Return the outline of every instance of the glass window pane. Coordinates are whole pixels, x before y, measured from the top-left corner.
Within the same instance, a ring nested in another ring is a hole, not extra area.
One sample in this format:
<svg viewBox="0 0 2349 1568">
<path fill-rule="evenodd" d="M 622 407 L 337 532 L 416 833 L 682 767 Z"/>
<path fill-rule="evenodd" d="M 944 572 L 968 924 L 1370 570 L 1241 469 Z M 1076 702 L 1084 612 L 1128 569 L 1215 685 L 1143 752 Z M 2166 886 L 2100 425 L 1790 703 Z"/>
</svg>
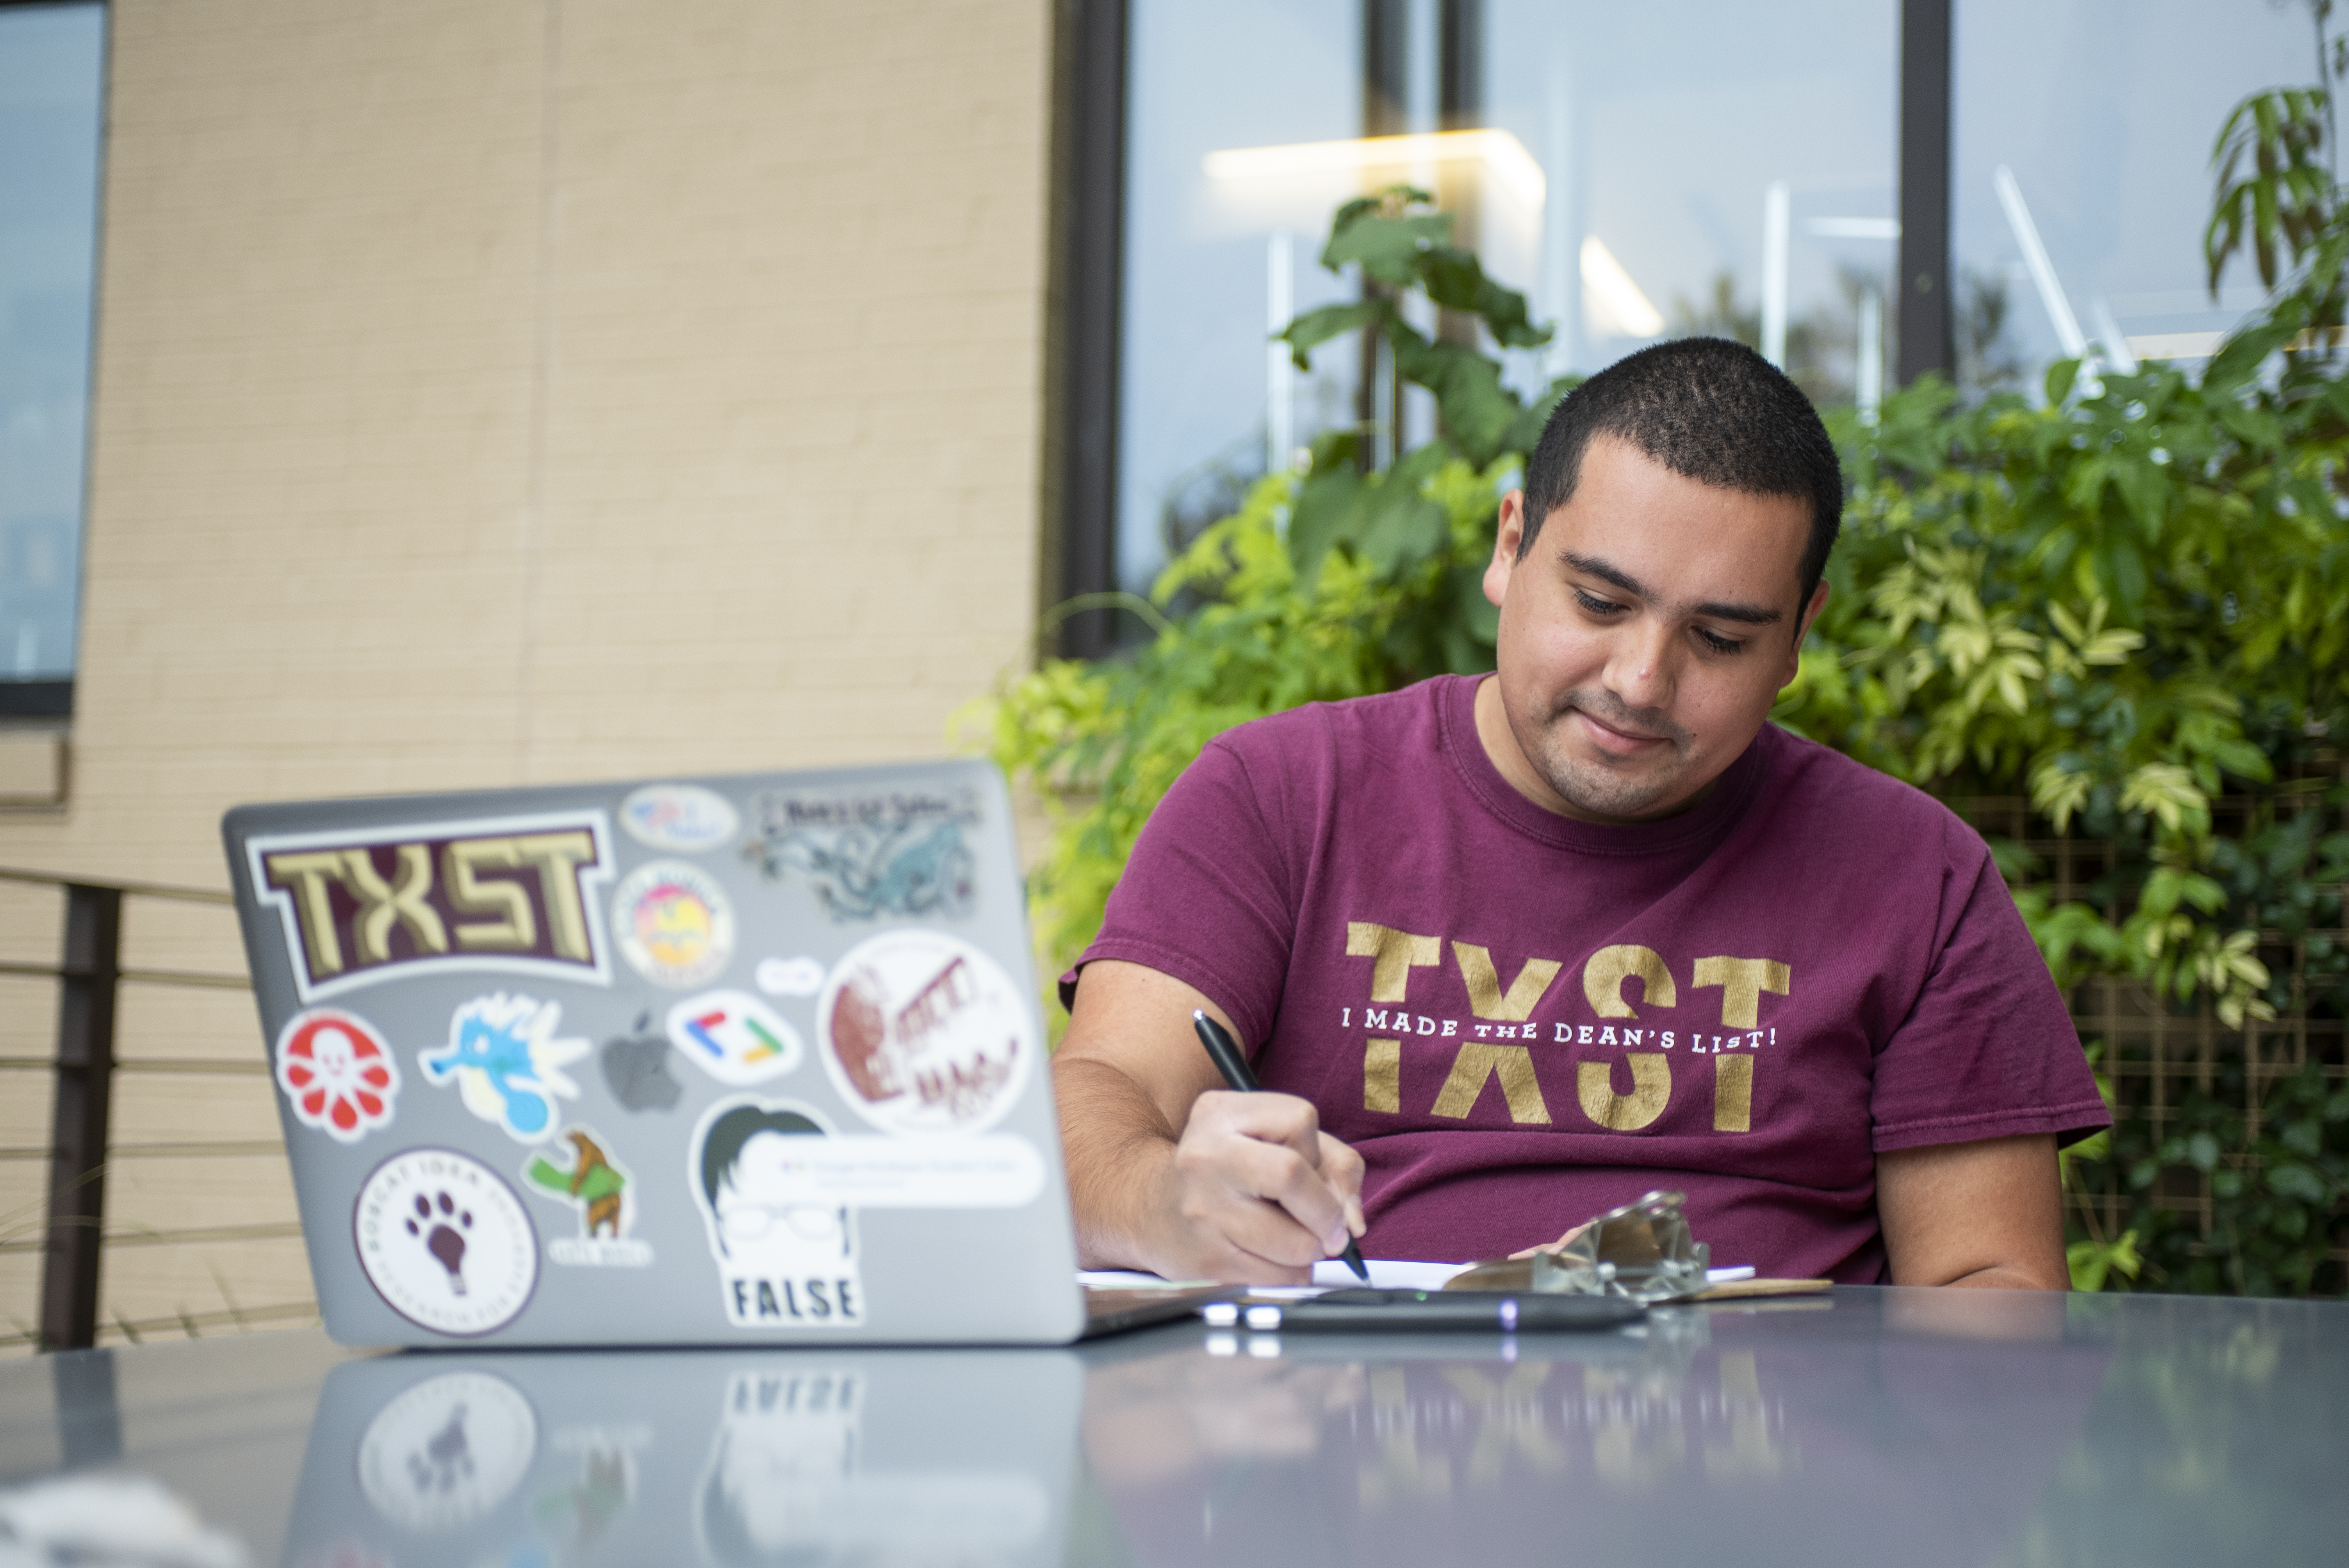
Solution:
<svg viewBox="0 0 2349 1568">
<path fill-rule="evenodd" d="M 1537 236 L 1509 232 L 1488 209 L 1479 237 L 1490 271 L 1533 294 L 1537 315 L 1557 325 L 1543 369 L 1591 372 L 1663 335 L 1705 333 L 1739 337 L 1777 356 L 1816 398 L 1848 400 L 1889 361 L 1882 311 L 1897 243 L 1899 8 L 1894 0 L 1813 0 L 1763 5 L 1727 0 L 1651 7 L 1594 0 L 1485 0 L 1483 123 L 1509 131 L 1529 150 L 1547 178 Z"/>
<path fill-rule="evenodd" d="M 1144 593 L 1176 542 L 1231 510 L 1247 483 L 1266 472 L 1268 443 L 1291 449 L 1354 418 L 1352 349 L 1334 343 L 1317 354 L 1313 374 L 1288 376 L 1268 345 L 1268 323 L 1353 294 L 1353 288 L 1315 263 L 1332 209 L 1355 190 L 1327 172 L 1288 172 L 1245 159 L 1208 162 L 1211 154 L 1352 139 L 1361 134 L 1361 0 L 1133 0 L 1130 23 L 1116 564 L 1121 587 Z"/>
<path fill-rule="evenodd" d="M 101 4 L 0 7 L 0 684 L 68 681 L 74 671 L 88 399 L 105 21 Z"/>
<path fill-rule="evenodd" d="M 2210 151 L 2227 112 L 2246 95 L 2263 87 L 2316 82 L 2315 36 L 2306 6 L 2260 0 L 1961 0 L 1954 11 L 1952 257 L 1958 292 L 1954 325 L 1961 378 L 1971 385 L 2038 389 L 2047 362 L 2096 346 L 2121 368 L 2144 356 L 2199 358 L 2266 295 L 2249 261 L 2231 263 L 2219 300 L 2210 298 L 2200 242 L 2212 199 Z"/>
</svg>

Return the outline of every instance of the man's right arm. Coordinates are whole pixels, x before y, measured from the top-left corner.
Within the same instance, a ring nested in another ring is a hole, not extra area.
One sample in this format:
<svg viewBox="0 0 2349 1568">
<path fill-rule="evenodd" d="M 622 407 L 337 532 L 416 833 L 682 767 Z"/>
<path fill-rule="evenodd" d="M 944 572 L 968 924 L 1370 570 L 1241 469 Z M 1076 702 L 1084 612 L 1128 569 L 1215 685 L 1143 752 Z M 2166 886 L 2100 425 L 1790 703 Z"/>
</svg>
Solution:
<svg viewBox="0 0 2349 1568">
<path fill-rule="evenodd" d="M 1236 1094 L 1226 1089 L 1193 1031 L 1191 1010 L 1201 1007 L 1229 1028 L 1223 1011 L 1191 985 L 1144 965 L 1103 959 L 1084 966 L 1069 1029 L 1052 1065 L 1081 1261 L 1088 1268 L 1141 1268 L 1170 1277 L 1262 1284 L 1306 1284 L 1314 1261 L 1335 1254 L 1363 1228 L 1360 1194 L 1362 1162 L 1350 1148 L 1321 1132 L 1310 1102 L 1278 1093 Z"/>
</svg>

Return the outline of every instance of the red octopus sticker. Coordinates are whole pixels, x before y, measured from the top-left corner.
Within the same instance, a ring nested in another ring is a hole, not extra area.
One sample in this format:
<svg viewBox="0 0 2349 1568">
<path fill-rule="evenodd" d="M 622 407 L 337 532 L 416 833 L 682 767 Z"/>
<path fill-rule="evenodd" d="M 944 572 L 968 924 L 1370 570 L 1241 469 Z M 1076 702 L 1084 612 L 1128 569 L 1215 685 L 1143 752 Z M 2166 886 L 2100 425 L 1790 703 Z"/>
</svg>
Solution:
<svg viewBox="0 0 2349 1568">
<path fill-rule="evenodd" d="M 356 1142 L 368 1131 L 390 1124 L 399 1079 L 392 1049 L 368 1023 L 351 1013 L 323 1007 L 295 1016 L 281 1033 L 276 1051 L 276 1077 L 297 1119 L 346 1143 Z"/>
</svg>

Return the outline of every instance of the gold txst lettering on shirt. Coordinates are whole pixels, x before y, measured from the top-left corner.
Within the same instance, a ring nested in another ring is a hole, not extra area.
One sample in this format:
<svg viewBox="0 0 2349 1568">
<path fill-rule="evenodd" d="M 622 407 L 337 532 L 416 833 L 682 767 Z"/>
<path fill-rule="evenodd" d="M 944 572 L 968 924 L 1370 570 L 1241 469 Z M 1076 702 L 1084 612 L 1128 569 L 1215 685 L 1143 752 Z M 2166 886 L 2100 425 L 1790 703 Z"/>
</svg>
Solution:
<svg viewBox="0 0 2349 1568">
<path fill-rule="evenodd" d="M 1472 1012 L 1480 1018 L 1517 1023 L 1529 1017 L 1562 965 L 1558 961 L 1528 957 L 1505 995 L 1501 990 L 1496 971 L 1486 947 L 1454 940 L 1452 946 L 1461 970 Z"/>
<path fill-rule="evenodd" d="M 1464 1044 L 1432 1110 L 1434 1115 L 1464 1119 L 1470 1114 L 1488 1078 L 1497 1075 L 1512 1122 L 1547 1124 L 1551 1120 L 1535 1074 L 1529 1051 L 1523 1047 L 1471 1042 Z"/>
<path fill-rule="evenodd" d="M 1676 988 L 1666 961 L 1655 950 L 1642 945 L 1624 944 L 1599 949 L 1587 962 L 1583 976 L 1586 996 L 1599 1017 L 1634 1018 L 1640 1016 L 1621 995 L 1622 982 L 1635 975 L 1644 982 L 1644 1001 L 1651 1006 L 1676 1006 Z"/>
<path fill-rule="evenodd" d="M 1402 1002 L 1406 1000 L 1410 972 L 1413 967 L 1440 965 L 1442 960 L 1441 943 L 1437 936 L 1413 934 L 1371 923 L 1349 922 L 1347 929 L 1347 953 L 1350 957 L 1370 957 L 1374 960 L 1371 1000 L 1374 1002 Z"/>
<path fill-rule="evenodd" d="M 1723 987 L 1722 1021 L 1724 1026 L 1749 1030 L 1758 1025 L 1760 992 L 1765 991 L 1782 995 L 1791 993 L 1791 967 L 1785 963 L 1768 959 L 1715 956 L 1698 959 L 1694 965 L 1692 985 L 1696 988 Z"/>
<path fill-rule="evenodd" d="M 1392 1113 L 1401 1112 L 1400 1069 L 1400 1040 L 1392 1038 L 1373 1038 L 1365 1042 L 1363 1106 L 1366 1110 Z"/>
<path fill-rule="evenodd" d="M 1716 1056 L 1713 1057 L 1714 1069 L 1713 1127 L 1716 1131 L 1742 1133 L 1751 1131 L 1751 1108 L 1754 1060 L 1751 1056 Z"/>
<path fill-rule="evenodd" d="M 1626 1097 L 1613 1092 L 1611 1063 L 1587 1061 L 1577 1064 L 1578 1096 L 1581 1109 L 1594 1123 L 1612 1130 L 1635 1130 L 1654 1122 L 1665 1109 L 1670 1097 L 1671 1075 L 1668 1058 L 1661 1053 L 1634 1052 L 1624 1057 L 1632 1073 L 1634 1091 Z"/>
</svg>

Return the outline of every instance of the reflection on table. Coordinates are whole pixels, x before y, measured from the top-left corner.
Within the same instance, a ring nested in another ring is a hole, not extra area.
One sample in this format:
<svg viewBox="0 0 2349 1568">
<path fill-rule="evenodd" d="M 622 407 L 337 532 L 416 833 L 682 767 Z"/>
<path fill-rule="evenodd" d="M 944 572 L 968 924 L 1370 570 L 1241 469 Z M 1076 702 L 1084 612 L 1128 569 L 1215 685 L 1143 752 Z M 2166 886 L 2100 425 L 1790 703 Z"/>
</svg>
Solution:
<svg viewBox="0 0 2349 1568">
<path fill-rule="evenodd" d="M 0 1367 L 0 1561 L 13 1544 L 35 1560 L 342 1568 L 384 1563 L 1413 1563 L 1521 1558 L 1639 1563 L 2326 1561 L 2349 1522 L 2330 1432 L 2349 1387 L 2349 1305 L 1841 1289 L 1829 1299 L 1661 1310 L 1631 1331 L 1553 1336 L 1263 1336 L 1179 1325 L 1078 1349 L 344 1355 L 305 1335 L 57 1357 Z"/>
</svg>

